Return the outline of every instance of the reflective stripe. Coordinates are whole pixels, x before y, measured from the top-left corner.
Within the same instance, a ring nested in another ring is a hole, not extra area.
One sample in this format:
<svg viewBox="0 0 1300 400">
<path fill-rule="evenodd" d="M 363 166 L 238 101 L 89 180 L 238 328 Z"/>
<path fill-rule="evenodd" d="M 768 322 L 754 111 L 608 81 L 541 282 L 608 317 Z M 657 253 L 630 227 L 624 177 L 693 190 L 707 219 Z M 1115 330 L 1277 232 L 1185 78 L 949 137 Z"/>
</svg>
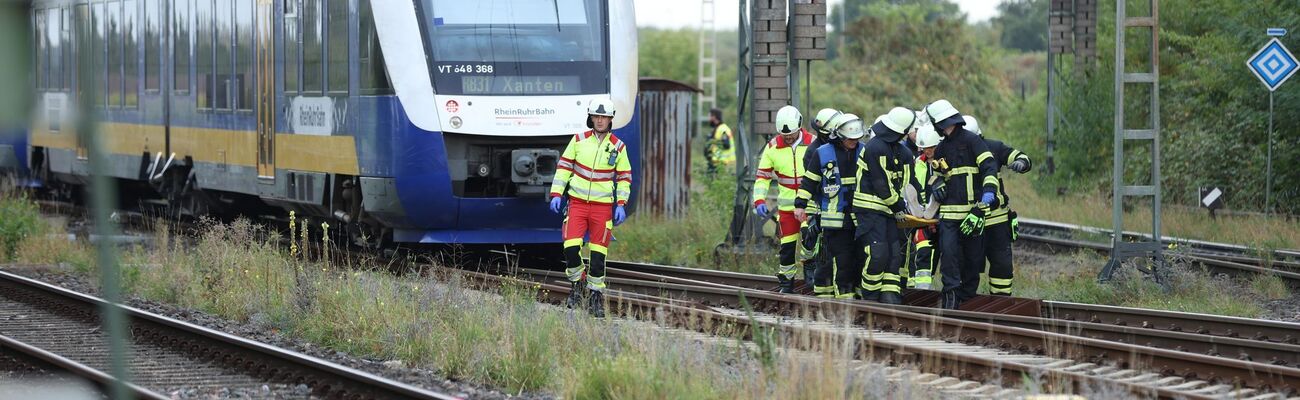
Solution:
<svg viewBox="0 0 1300 400">
<path fill-rule="evenodd" d="M 887 214 L 892 214 L 893 212 L 890 208 L 884 205 L 874 201 L 866 200 L 855 198 L 853 204 L 855 208 L 872 210 L 881 212 Z"/>
<path fill-rule="evenodd" d="M 601 291 L 606 288 L 606 284 L 605 284 L 603 276 L 599 277 L 589 275 L 587 280 L 588 282 L 588 288 L 594 291 Z"/>
<path fill-rule="evenodd" d="M 992 185 L 996 187 L 1000 186 L 999 179 L 995 176 L 991 176 L 991 175 L 985 177 L 982 183 L 985 185 Z"/>
<path fill-rule="evenodd" d="M 846 177 L 843 177 L 840 182 L 845 185 L 854 185 L 858 182 L 857 181 L 856 177 L 850 176 Z"/>
<path fill-rule="evenodd" d="M 940 212 L 968 212 L 974 208 L 974 205 L 970 204 L 957 204 L 953 205 L 940 205 Z"/>
<path fill-rule="evenodd" d="M 1021 151 L 1017 150 L 1013 150 L 1008 156 L 1007 160 L 1006 160 L 1005 164 L 1008 165 L 1018 158 L 1023 154 Z"/>
<path fill-rule="evenodd" d="M 845 293 L 841 294 L 836 294 L 834 297 L 837 299 L 851 299 L 855 296 L 854 295 L 853 293 Z"/>
<path fill-rule="evenodd" d="M 797 192 L 797 193 L 796 197 L 800 199 L 809 200 L 813 197 L 812 194 L 801 188 Z"/>
<path fill-rule="evenodd" d="M 582 185 L 571 185 L 568 189 L 580 198 L 584 200 L 595 202 L 610 203 L 614 193 L 607 191 L 588 190 L 580 187 Z"/>
<path fill-rule="evenodd" d="M 778 273 L 786 277 L 791 279 L 794 277 L 796 270 L 796 265 L 779 265 Z"/>
<path fill-rule="evenodd" d="M 568 239 L 563 242 L 563 246 L 564 248 L 581 246 L 585 240 L 582 238 L 575 238 L 573 239 Z"/>
<path fill-rule="evenodd" d="M 589 243 L 589 248 L 591 252 L 603 254 L 608 254 L 608 248 L 604 246 L 594 243 Z"/>
<path fill-rule="evenodd" d="M 566 268 L 565 272 L 567 277 L 570 282 L 576 282 L 581 280 L 582 276 L 585 271 L 585 265 L 581 265 L 575 268 Z"/>
<path fill-rule="evenodd" d="M 979 154 L 976 158 L 976 164 L 984 163 L 982 162 L 985 160 L 993 157 L 992 153 L 987 151 L 984 152 Z"/>
<path fill-rule="evenodd" d="M 776 178 L 776 174 L 770 170 L 759 170 L 756 175 L 757 178 L 766 179 L 772 179 Z"/>
<path fill-rule="evenodd" d="M 814 181 L 820 182 L 821 178 L 820 174 L 819 174 L 812 170 L 807 170 L 803 175 L 803 179 L 808 179 Z"/>
<path fill-rule="evenodd" d="M 969 212 L 952 213 L 940 212 L 940 219 L 947 220 L 961 220 L 965 219 Z"/>
<path fill-rule="evenodd" d="M 840 212 L 832 212 L 829 211 L 819 214 L 820 224 L 823 229 L 835 229 L 844 227 L 844 214 Z"/>
<path fill-rule="evenodd" d="M 996 278 L 990 277 L 989 280 L 990 285 L 996 285 L 1005 287 L 1012 285 L 1013 279 L 1011 278 Z"/>
<path fill-rule="evenodd" d="M 976 174 L 980 173 L 978 167 L 956 167 L 949 170 L 948 175 Z"/>
</svg>

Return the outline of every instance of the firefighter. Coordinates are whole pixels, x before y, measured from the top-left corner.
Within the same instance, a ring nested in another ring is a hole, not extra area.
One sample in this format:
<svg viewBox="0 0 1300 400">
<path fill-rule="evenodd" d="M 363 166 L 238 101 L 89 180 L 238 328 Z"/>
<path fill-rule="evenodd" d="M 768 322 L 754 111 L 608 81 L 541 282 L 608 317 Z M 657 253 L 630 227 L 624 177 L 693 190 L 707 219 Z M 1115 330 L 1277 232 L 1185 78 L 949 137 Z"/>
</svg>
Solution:
<svg viewBox="0 0 1300 400">
<path fill-rule="evenodd" d="M 943 283 L 941 307 L 955 310 L 961 303 L 975 294 L 984 265 L 983 240 L 984 217 L 996 206 L 996 194 L 1000 183 L 997 177 L 997 162 L 982 139 L 964 128 L 965 122 L 960 113 L 946 100 L 938 100 L 927 106 L 926 111 L 936 130 L 943 139 L 936 148 L 930 163 L 940 178 L 931 188 L 931 193 L 940 203 L 939 243 L 940 265 Z"/>
<path fill-rule="evenodd" d="M 1018 222 L 1016 213 L 1009 208 L 1010 199 L 1006 192 L 1005 184 L 999 178 L 999 189 L 996 202 L 998 206 L 992 210 L 986 218 L 984 233 L 984 250 L 988 265 L 988 274 L 990 294 L 1011 296 L 1014 274 L 1012 244 L 1017 238 L 1017 228 Z M 968 115 L 964 117 L 968 130 L 983 138 L 998 163 L 999 171 L 1003 166 L 1017 173 L 1027 173 L 1032 167 L 1032 162 L 1028 155 L 1000 141 L 984 137 L 976 119 Z"/>
<path fill-rule="evenodd" d="M 799 242 L 799 257 L 803 267 L 805 282 L 813 284 L 814 294 L 832 293 L 834 288 L 830 283 L 833 278 L 833 260 L 829 250 L 825 248 L 822 232 L 818 219 L 820 203 L 805 201 L 804 212 L 807 216 L 801 219 Z M 802 162 L 805 176 L 816 172 L 817 162 L 810 160 L 822 144 L 831 143 L 832 129 L 831 120 L 843 114 L 839 111 L 828 107 L 818 111 L 810 124 L 816 136 L 809 145 Z M 819 281 L 822 286 L 819 293 Z M 816 276 L 823 276 L 820 280 Z"/>
<path fill-rule="evenodd" d="M 862 275 L 861 284 L 857 289 L 858 295 L 861 299 L 889 304 L 901 304 L 901 284 L 899 272 L 903 262 L 900 245 L 902 232 L 897 223 L 904 218 L 906 208 L 902 198 L 903 188 L 910 180 L 913 158 L 910 151 L 900 143 L 916 121 L 915 114 L 906 108 L 896 107 L 870 128 L 876 135 L 867 142 L 858 159 L 857 181 L 858 185 L 852 205 L 857 225 L 855 240 L 865 257 L 865 269 Z"/>
<path fill-rule="evenodd" d="M 852 200 L 857 180 L 857 156 L 861 147 L 859 142 L 865 135 L 861 119 L 852 114 L 837 114 L 827 123 L 815 125 L 835 127 L 828 136 L 829 141 L 809 152 L 794 211 L 796 218 L 803 220 L 808 218 L 805 208 L 817 207 L 820 213 L 815 218 L 823 238 L 824 248 L 831 256 L 830 262 L 820 265 L 815 274 L 813 284 L 814 293 L 819 297 L 853 298 L 863 265 L 862 253 L 855 243 L 856 226 L 851 211 Z"/>
<path fill-rule="evenodd" d="M 936 254 L 937 226 L 914 229 L 914 231 L 908 235 L 913 248 L 914 257 L 909 261 L 911 268 L 911 277 L 907 283 L 908 288 L 929 289 L 933 288 L 933 276 L 937 272 L 938 258 Z M 934 156 L 934 152 L 941 139 L 932 125 L 927 124 L 921 126 L 917 133 L 915 142 L 921 153 L 914 164 L 913 171 L 912 190 L 917 194 L 916 205 L 920 208 L 925 208 L 932 200 L 929 189 L 938 178 L 929 163 Z"/>
<path fill-rule="evenodd" d="M 588 298 L 588 310 L 596 317 L 604 317 L 603 296 L 606 260 L 613 226 L 623 223 L 626 218 L 625 206 L 630 196 L 632 173 L 624 143 L 611 132 L 615 108 L 611 100 L 602 98 L 589 101 L 586 124 L 590 130 L 576 134 L 572 137 L 558 163 L 551 190 L 550 210 L 561 213 L 562 200 L 566 193 L 569 199 L 566 217 L 562 228 L 563 246 L 567 267 L 565 271 L 572 286 L 567 305 L 571 308 L 579 306 L 583 296 Z M 589 238 L 590 270 L 586 270 L 580 255 L 585 236 Z M 583 278 L 590 293 L 584 296 Z"/>
<path fill-rule="evenodd" d="M 723 122 L 722 114 L 722 110 L 717 108 L 712 108 L 709 112 L 709 123 L 713 130 L 711 135 L 706 142 L 706 148 L 704 153 L 708 164 L 708 171 L 711 175 L 717 170 L 719 166 L 734 164 L 735 158 L 735 151 L 733 145 L 732 130 L 727 124 Z"/>
<path fill-rule="evenodd" d="M 802 116 L 796 107 L 787 105 L 778 110 L 775 119 L 775 125 L 778 135 L 768 142 L 761 153 L 752 196 L 756 214 L 761 218 L 766 218 L 772 211 L 776 211 L 780 239 L 779 262 L 777 276 L 779 283 L 779 291 L 783 293 L 793 293 L 796 265 L 796 250 L 801 222 L 794 217 L 794 203 L 803 171 L 802 163 L 808 145 L 813 139 L 813 135 L 802 128 Z M 768 207 L 766 200 L 770 184 L 775 179 L 778 184 L 778 204 L 775 210 Z"/>
</svg>

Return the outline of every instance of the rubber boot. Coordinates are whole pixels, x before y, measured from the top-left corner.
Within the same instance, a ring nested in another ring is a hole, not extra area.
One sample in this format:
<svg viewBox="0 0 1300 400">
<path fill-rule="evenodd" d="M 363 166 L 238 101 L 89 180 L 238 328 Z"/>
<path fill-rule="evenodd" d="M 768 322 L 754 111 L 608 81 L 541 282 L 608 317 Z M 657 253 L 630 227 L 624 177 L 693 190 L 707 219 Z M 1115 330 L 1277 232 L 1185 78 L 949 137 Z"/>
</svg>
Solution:
<svg viewBox="0 0 1300 400">
<path fill-rule="evenodd" d="M 860 288 L 856 288 L 855 291 L 858 299 L 872 302 L 876 302 L 880 301 L 880 291 L 871 291 L 866 289 Z"/>
<path fill-rule="evenodd" d="M 779 282 L 779 293 L 794 293 L 794 280 L 781 274 L 777 274 L 776 276 Z"/>
<path fill-rule="evenodd" d="M 944 309 L 958 309 L 961 303 L 955 290 L 946 290 L 942 292 L 941 303 L 941 307 Z"/>
<path fill-rule="evenodd" d="M 569 296 L 566 301 L 566 306 L 571 309 L 579 307 L 587 289 L 585 283 L 581 280 L 577 281 L 571 281 L 571 291 Z"/>
<path fill-rule="evenodd" d="M 899 293 L 891 292 L 879 292 L 879 302 L 885 304 L 891 304 L 896 305 L 902 303 L 902 298 Z"/>
<path fill-rule="evenodd" d="M 593 317 L 600 318 L 604 318 L 605 316 L 603 297 L 603 292 L 592 290 L 588 299 L 588 310 Z"/>
</svg>

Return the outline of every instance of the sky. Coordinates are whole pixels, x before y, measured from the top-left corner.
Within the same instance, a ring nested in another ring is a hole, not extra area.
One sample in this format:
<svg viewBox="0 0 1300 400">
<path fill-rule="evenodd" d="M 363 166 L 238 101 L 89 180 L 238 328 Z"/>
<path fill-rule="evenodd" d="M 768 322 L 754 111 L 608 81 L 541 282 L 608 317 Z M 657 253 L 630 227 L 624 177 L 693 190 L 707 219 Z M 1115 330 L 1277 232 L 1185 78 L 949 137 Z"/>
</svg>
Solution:
<svg viewBox="0 0 1300 400">
<path fill-rule="evenodd" d="M 700 23 L 702 2 L 698 0 L 635 0 L 637 26 L 668 28 L 697 27 Z M 996 6 L 1002 0 L 953 0 L 966 14 L 969 22 L 980 22 L 990 19 L 996 12 Z M 715 24 L 718 29 L 733 29 L 737 26 L 739 0 L 715 0 Z M 839 4 L 841 0 L 828 0 L 831 5 Z"/>
</svg>

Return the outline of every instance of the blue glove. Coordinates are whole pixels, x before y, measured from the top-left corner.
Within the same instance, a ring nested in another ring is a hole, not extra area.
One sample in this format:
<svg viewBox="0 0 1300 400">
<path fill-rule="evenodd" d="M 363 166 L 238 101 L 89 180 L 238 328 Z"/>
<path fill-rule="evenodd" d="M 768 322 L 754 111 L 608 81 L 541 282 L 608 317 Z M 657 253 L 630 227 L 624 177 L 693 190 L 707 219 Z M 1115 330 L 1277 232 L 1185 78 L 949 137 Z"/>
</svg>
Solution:
<svg viewBox="0 0 1300 400">
<path fill-rule="evenodd" d="M 981 198 L 981 203 L 992 205 L 996 199 L 993 192 L 984 192 Z"/>
<path fill-rule="evenodd" d="M 550 210 L 558 215 L 561 211 L 561 206 L 562 200 L 561 196 L 556 196 L 551 199 L 550 204 Z"/>
<path fill-rule="evenodd" d="M 759 203 L 755 208 L 756 214 L 761 218 L 767 218 L 769 211 L 765 203 Z"/>
<path fill-rule="evenodd" d="M 613 216 L 614 220 L 614 225 L 621 225 L 626 219 L 626 214 L 624 206 L 620 205 L 615 208 Z"/>
</svg>

